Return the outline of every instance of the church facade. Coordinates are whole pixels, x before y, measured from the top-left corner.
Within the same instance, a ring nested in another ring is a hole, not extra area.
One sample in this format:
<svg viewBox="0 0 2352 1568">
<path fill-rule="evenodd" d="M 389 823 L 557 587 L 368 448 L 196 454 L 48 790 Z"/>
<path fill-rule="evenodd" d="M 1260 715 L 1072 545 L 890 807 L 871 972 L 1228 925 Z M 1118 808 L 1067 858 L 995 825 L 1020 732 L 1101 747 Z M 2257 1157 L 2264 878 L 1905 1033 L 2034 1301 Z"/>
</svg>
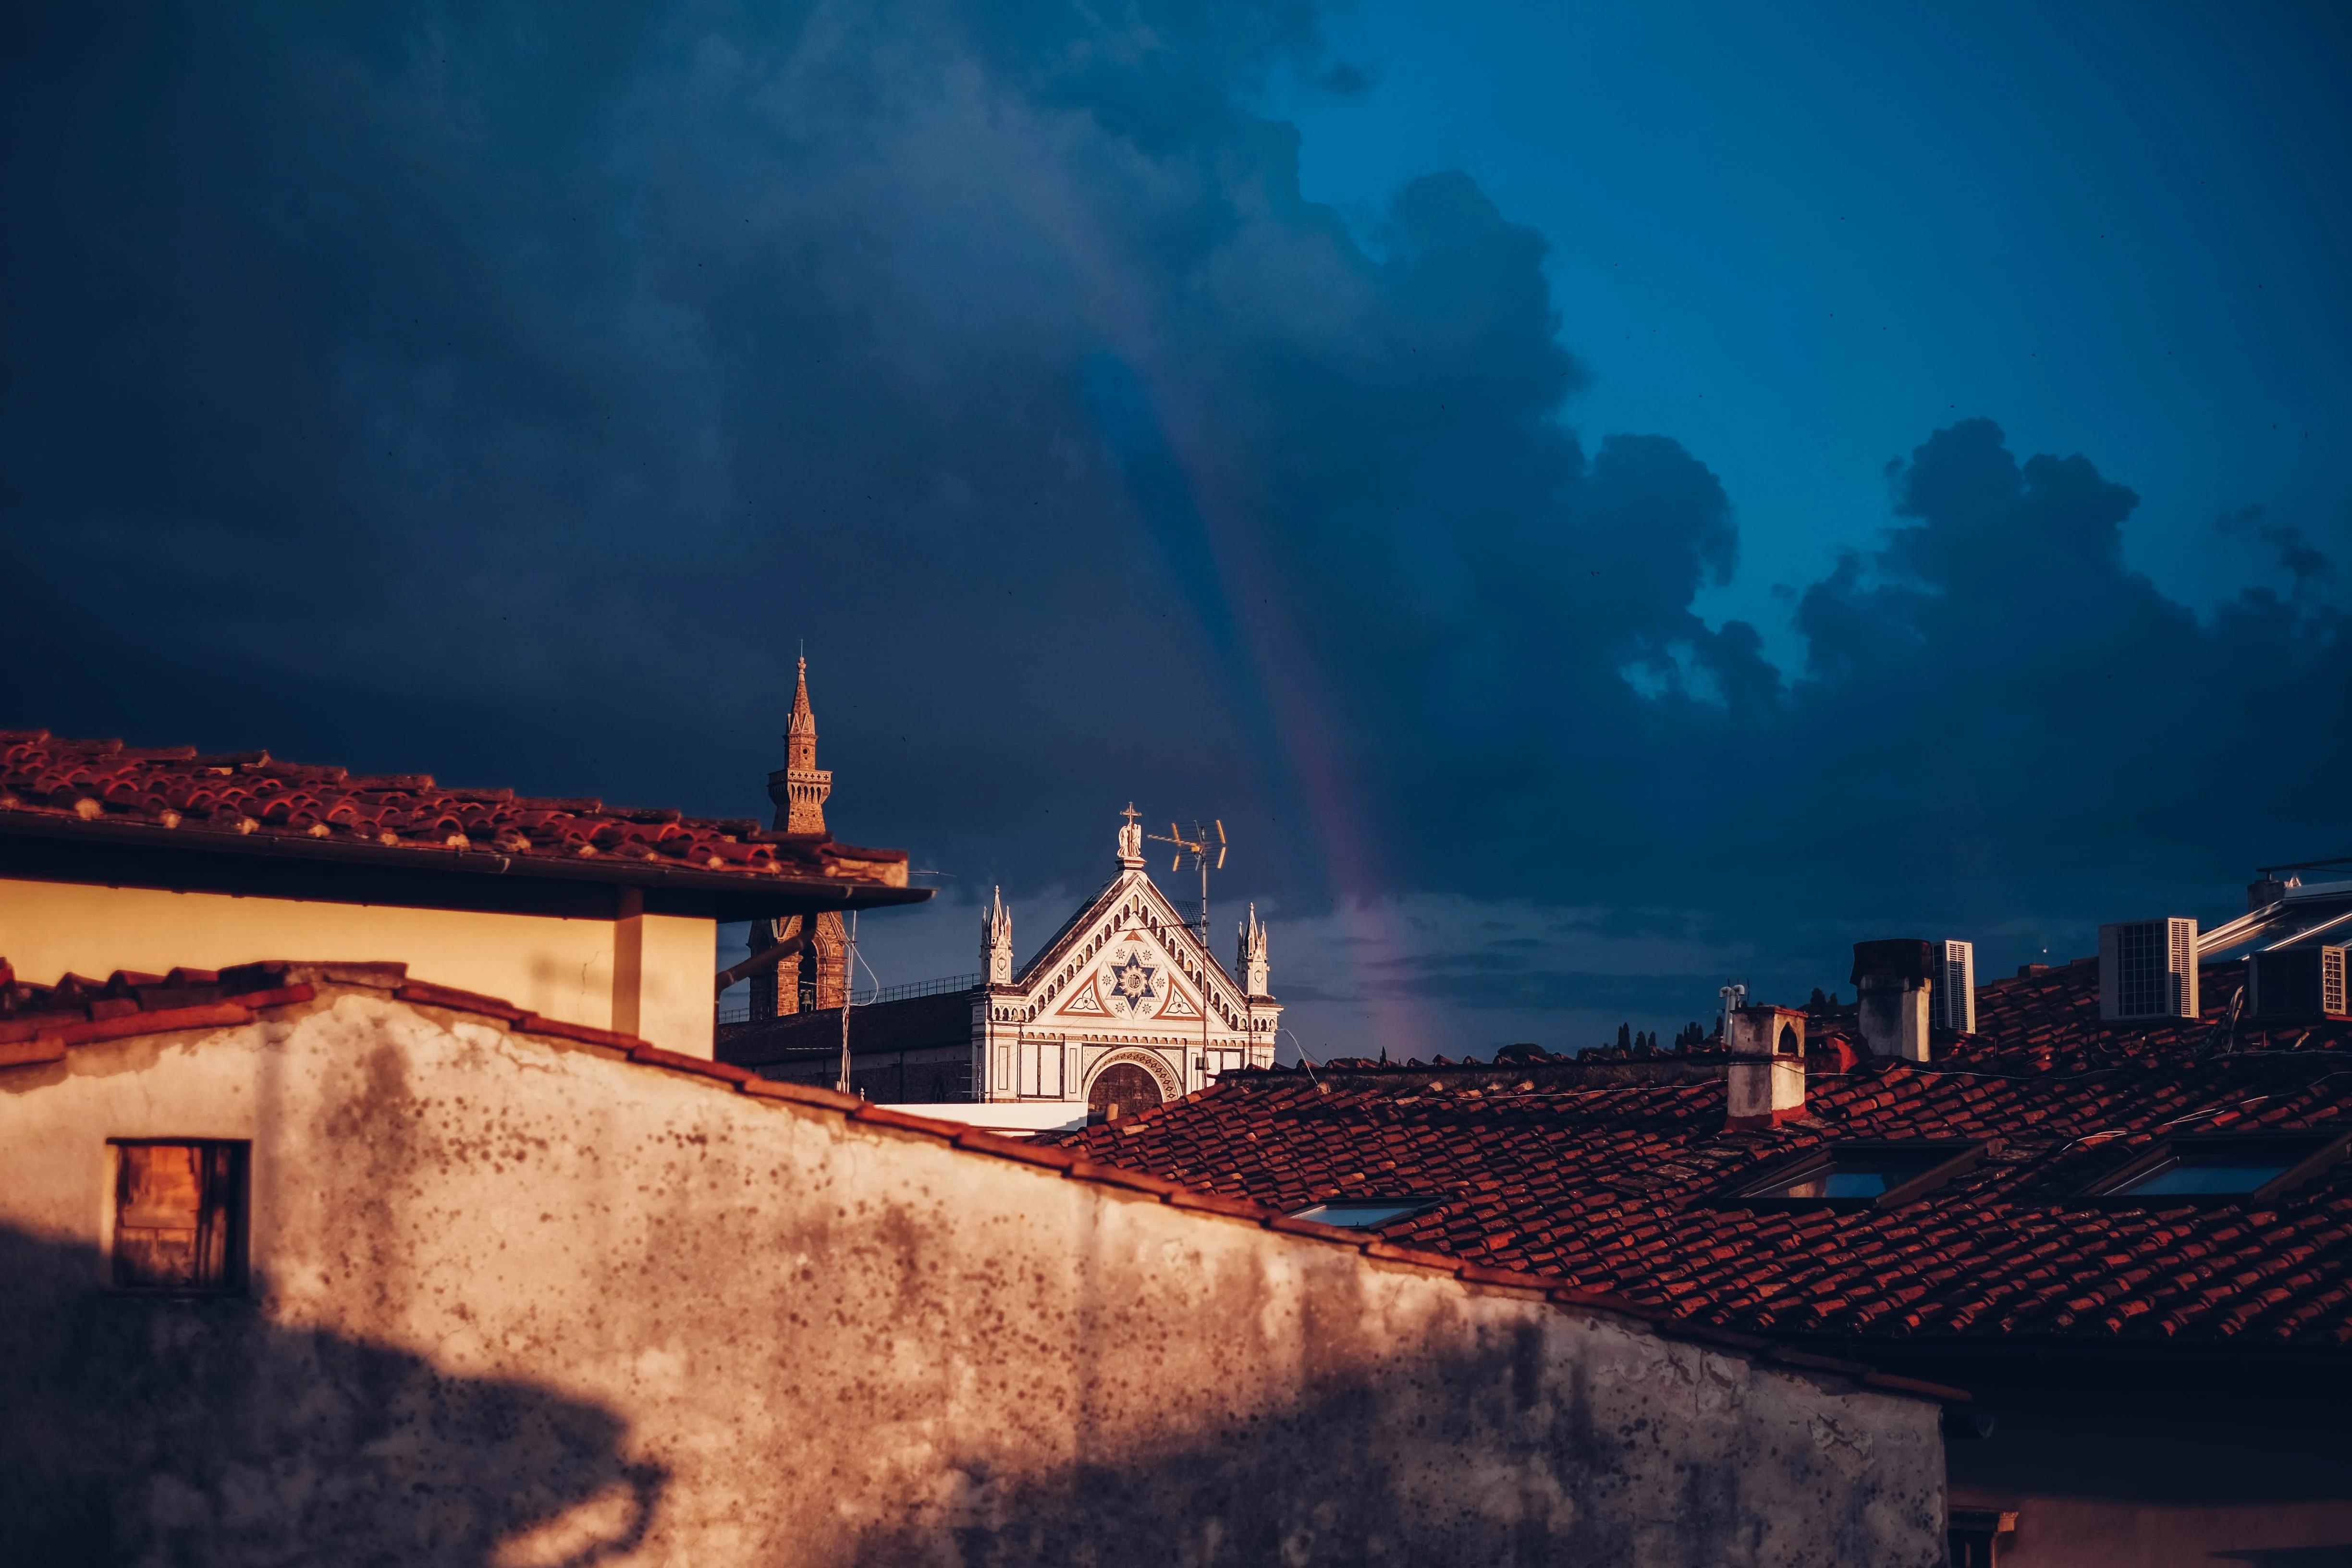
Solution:
<svg viewBox="0 0 2352 1568">
<path fill-rule="evenodd" d="M 1267 929 L 1252 909 L 1239 928 L 1232 969 L 1214 957 L 1205 931 L 1187 919 L 1148 874 L 1137 815 L 1130 806 L 1117 835 L 1117 871 L 1024 964 L 1016 964 L 1012 914 L 994 895 L 981 921 L 981 982 L 847 1010 L 851 1089 L 878 1102 L 925 1105 L 933 1115 L 954 1115 L 960 1104 L 989 1125 L 1047 1127 L 1118 1119 L 1198 1090 L 1220 1073 L 1273 1066 L 1282 1008 L 1271 993 Z M 719 1031 L 719 1058 L 767 1077 L 829 1087 L 838 1083 L 844 1020 L 836 993 L 819 992 L 814 1007 L 766 1014 Z"/>
<path fill-rule="evenodd" d="M 1131 805 L 1118 832 L 1118 871 L 1016 973 L 1011 915 L 994 897 L 982 924 L 984 983 L 972 994 L 972 1099 L 987 1101 L 1054 1101 L 1084 1106 L 1094 1119 L 1112 1119 L 1192 1092 L 1220 1072 L 1273 1065 L 1281 1008 L 1270 994 L 1267 932 L 1253 909 L 1240 928 L 1235 966 L 1230 972 L 1213 956 L 1203 931 L 1186 921 L 1145 869 L 1142 832 Z"/>
</svg>

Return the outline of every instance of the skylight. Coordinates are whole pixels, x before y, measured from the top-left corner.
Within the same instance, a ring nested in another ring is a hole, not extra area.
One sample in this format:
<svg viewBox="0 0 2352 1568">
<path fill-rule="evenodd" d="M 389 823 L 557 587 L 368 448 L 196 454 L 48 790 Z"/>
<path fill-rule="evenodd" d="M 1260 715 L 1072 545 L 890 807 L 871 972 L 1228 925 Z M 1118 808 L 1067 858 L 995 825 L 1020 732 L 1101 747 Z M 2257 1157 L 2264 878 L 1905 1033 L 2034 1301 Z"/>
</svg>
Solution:
<svg viewBox="0 0 2352 1568">
<path fill-rule="evenodd" d="M 1736 1188 L 1727 1200 L 1735 1203 L 1825 1204 L 1845 1206 L 1875 1206 L 1889 1199 L 1905 1203 L 1971 1167 L 1980 1152 L 1980 1145 L 1942 1142 L 1858 1142 L 1810 1151 Z"/>
<path fill-rule="evenodd" d="M 1842 1159 L 1774 1187 L 1760 1190 L 1756 1195 L 1796 1197 L 1874 1198 L 1912 1180 L 1941 1162 L 1942 1156 L 1906 1159 L 1889 1155 L 1859 1159 Z"/>
<path fill-rule="evenodd" d="M 2274 1198 L 2325 1171 L 2352 1148 L 2352 1133 L 2330 1138 L 2323 1131 L 2243 1134 L 2182 1134 L 2158 1142 L 2090 1184 L 2087 1195 L 2127 1204 L 2153 1198 Z"/>
<path fill-rule="evenodd" d="M 1292 1213 L 1292 1217 L 1344 1228 L 1376 1228 L 1394 1221 L 1425 1213 L 1447 1201 L 1443 1194 L 1379 1197 L 1335 1198 Z"/>
<path fill-rule="evenodd" d="M 2206 1164 L 2178 1162 L 2112 1189 L 2116 1194 L 2240 1194 L 2254 1192 L 2284 1174 L 2291 1163 L 2286 1160 L 2258 1163 L 2236 1163 Z"/>
</svg>

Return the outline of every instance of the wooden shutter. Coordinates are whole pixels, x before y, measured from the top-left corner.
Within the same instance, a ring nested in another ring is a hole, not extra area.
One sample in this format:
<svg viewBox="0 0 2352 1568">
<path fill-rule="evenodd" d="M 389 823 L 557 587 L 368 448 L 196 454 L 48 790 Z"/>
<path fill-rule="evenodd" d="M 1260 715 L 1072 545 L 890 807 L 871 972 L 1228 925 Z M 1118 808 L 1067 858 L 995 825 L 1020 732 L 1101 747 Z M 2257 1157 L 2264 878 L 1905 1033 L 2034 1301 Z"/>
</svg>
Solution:
<svg viewBox="0 0 2352 1568">
<path fill-rule="evenodd" d="M 120 1289 L 183 1291 L 216 1291 L 236 1288 L 241 1258 L 244 1212 L 244 1145 L 231 1142 L 128 1142 L 117 1145 L 116 1205 L 113 1247 L 113 1280 Z"/>
</svg>

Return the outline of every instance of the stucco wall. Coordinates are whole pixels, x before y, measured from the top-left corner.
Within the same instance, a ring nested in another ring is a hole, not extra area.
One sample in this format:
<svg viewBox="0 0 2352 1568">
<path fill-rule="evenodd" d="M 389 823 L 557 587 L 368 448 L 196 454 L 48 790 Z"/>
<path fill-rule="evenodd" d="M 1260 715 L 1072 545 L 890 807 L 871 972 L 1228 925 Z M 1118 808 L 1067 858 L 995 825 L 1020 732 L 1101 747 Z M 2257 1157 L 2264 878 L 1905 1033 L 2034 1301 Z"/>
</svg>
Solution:
<svg viewBox="0 0 2352 1568">
<path fill-rule="evenodd" d="M 0 1551 L 6 1561 L 759 1563 L 1933 1563 L 1941 1558 L 1942 1452 L 1933 1405 L 1769 1368 L 1648 1331 L 1018 1163 L 397 1003 L 373 990 L 328 990 L 316 1004 L 240 1028 L 76 1047 L 68 1061 L 0 1071 Z M 98 1289 L 105 1138 L 174 1134 L 252 1139 L 253 1300 L 156 1300 Z"/>
<path fill-rule="evenodd" d="M 336 956 L 378 962 L 405 962 L 420 978 L 503 998 L 551 1018 L 639 1035 L 667 1048 L 707 1058 L 712 1054 L 716 923 L 709 920 L 659 914 L 616 921 L 450 910 L 0 879 L 0 950 L 25 981 L 49 985 L 68 972 L 100 979 L 120 969 L 160 974 L 178 966 L 219 969 L 257 961 Z"/>
</svg>

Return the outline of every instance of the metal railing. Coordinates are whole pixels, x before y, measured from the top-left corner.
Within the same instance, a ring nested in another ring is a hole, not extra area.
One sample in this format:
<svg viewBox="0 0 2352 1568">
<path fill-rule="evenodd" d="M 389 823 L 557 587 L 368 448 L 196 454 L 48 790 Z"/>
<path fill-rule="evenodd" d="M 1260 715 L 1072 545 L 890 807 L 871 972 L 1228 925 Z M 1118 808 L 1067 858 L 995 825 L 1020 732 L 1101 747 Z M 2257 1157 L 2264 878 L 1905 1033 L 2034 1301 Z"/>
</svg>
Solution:
<svg viewBox="0 0 2352 1568">
<path fill-rule="evenodd" d="M 852 1005 L 857 1006 L 971 990 L 979 985 L 985 976 L 979 972 L 878 988 L 852 997 Z M 748 997 L 720 1001 L 717 1005 L 716 1022 L 721 1026 L 747 1023 L 751 1019 Z"/>
<path fill-rule="evenodd" d="M 854 997 L 854 1005 L 863 1005 L 971 990 L 980 985 L 984 977 L 983 973 L 976 972 L 881 988 L 866 995 Z"/>
</svg>

